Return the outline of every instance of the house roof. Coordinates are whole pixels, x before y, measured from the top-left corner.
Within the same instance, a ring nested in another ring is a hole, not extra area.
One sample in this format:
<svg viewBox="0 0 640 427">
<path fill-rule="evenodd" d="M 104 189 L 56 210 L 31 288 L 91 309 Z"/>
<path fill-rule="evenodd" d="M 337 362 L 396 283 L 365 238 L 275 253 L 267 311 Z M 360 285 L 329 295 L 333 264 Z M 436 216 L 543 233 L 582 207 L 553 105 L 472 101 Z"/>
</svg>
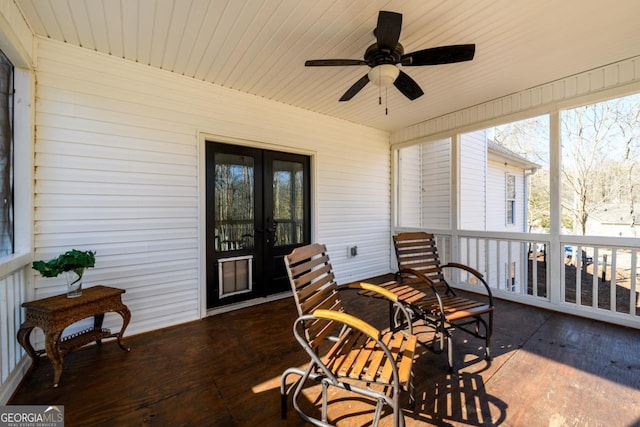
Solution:
<svg viewBox="0 0 640 427">
<path fill-rule="evenodd" d="M 489 157 L 493 160 L 503 161 L 507 164 L 515 165 L 524 169 L 539 169 L 541 166 L 535 163 L 507 148 L 491 140 L 487 140 L 487 146 Z"/>
<path fill-rule="evenodd" d="M 597 0 L 461 0 L 457 1 L 345 0 L 326 1 L 308 0 L 106 0 L 81 1 L 59 0 L 14 0 L 37 35 L 159 68 L 178 74 L 371 127 L 391 131 L 562 78 L 640 55 L 640 33 L 637 26 L 640 4 L 637 0 L 618 0 L 613 4 Z M 425 95 L 411 102 L 392 87 L 387 92 L 369 84 L 349 102 L 337 102 L 341 95 L 369 70 L 367 66 L 306 68 L 303 63 L 308 59 L 342 58 L 361 59 L 366 48 L 375 41 L 373 32 L 380 9 L 403 13 L 401 42 L 407 52 L 445 45 L 476 43 L 476 54 L 473 61 L 454 64 L 403 68 L 424 89 Z"/>
</svg>

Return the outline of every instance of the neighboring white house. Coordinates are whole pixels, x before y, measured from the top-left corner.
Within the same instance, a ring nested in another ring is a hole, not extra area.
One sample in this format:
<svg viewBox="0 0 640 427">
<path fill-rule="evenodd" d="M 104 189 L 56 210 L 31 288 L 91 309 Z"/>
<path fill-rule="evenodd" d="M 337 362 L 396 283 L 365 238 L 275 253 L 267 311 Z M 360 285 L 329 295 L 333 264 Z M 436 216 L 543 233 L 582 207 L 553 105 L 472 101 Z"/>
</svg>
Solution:
<svg viewBox="0 0 640 427">
<path fill-rule="evenodd" d="M 456 195 L 459 208 L 460 229 L 476 231 L 527 232 L 527 196 L 528 178 L 540 166 L 488 139 L 484 129 L 461 135 L 459 148 L 461 166 L 458 175 L 460 193 Z M 403 148 L 400 152 L 398 161 L 403 165 L 397 168 L 399 184 L 398 195 L 398 220 L 401 227 L 429 229 L 435 231 L 450 229 L 451 183 L 451 144 L 449 139 L 443 139 Z M 472 246 L 460 250 L 466 257 L 462 260 L 487 275 L 495 283 L 490 283 L 493 287 L 518 290 L 522 280 L 524 256 L 518 257 L 509 254 L 526 254 L 517 243 L 495 242 L 488 248 Z"/>
<path fill-rule="evenodd" d="M 462 165 L 460 173 L 461 187 L 460 203 L 461 221 L 460 228 L 470 230 L 527 232 L 527 179 L 539 166 L 505 147 L 488 139 L 483 130 L 461 135 L 461 147 Z"/>
</svg>

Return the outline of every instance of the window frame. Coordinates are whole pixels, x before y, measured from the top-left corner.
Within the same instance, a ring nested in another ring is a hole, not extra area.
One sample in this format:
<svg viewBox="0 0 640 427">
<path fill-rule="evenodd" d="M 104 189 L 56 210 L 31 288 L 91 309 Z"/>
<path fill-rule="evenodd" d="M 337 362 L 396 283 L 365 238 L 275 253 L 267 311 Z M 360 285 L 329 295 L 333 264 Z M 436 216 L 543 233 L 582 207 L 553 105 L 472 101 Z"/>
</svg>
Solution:
<svg viewBox="0 0 640 427">
<path fill-rule="evenodd" d="M 516 213 L 516 209 L 517 193 L 516 186 L 517 182 L 516 175 L 511 173 L 505 173 L 505 216 L 506 226 L 515 226 L 517 222 Z M 510 186 L 512 187 L 512 196 L 510 193 Z M 509 181 L 513 181 L 512 186 Z"/>
<path fill-rule="evenodd" d="M 0 222 L 3 226 L 0 230 L 0 258 L 6 258 L 12 256 L 15 252 L 15 229 L 14 190 L 14 135 L 15 89 L 15 67 L 10 59 L 0 49 L 0 61 L 2 61 L 2 67 L 7 66 L 6 83 L 6 88 L 3 83 L 2 105 L 5 103 L 4 97 L 6 96 L 6 110 L 2 114 L 3 129 L 0 135 L 3 139 L 1 145 L 3 148 L 0 153 L 3 153 L 0 159 L 0 163 L 4 163 L 4 167 L 1 180 L 2 196 L 1 200 L 3 213 Z"/>
</svg>

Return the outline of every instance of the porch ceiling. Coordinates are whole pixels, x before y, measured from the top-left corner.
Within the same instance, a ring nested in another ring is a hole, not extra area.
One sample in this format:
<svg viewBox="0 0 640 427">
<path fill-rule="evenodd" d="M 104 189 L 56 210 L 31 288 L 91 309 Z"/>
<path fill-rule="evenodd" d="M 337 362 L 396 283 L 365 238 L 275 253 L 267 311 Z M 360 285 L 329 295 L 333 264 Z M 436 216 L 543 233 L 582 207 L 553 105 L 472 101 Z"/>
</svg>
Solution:
<svg viewBox="0 0 640 427">
<path fill-rule="evenodd" d="M 637 25 L 640 3 L 636 0 L 620 0 L 610 3 L 599 0 L 423 0 L 419 1 L 393 0 L 120 0 L 14 0 L 36 34 L 251 94 L 372 127 L 392 131 L 454 111 L 617 61 L 640 55 L 640 32 Z M 303 67 L 306 59 L 341 58 L 361 59 L 365 49 L 374 41 L 373 31 L 379 9 L 403 13 L 403 25 L 400 40 L 407 52 L 449 44 L 476 43 L 476 57 L 472 62 L 426 67 L 412 67 L 405 70 L 423 88 L 425 95 L 411 102 L 393 88 L 388 91 L 388 116 L 378 102 L 379 88 L 370 84 L 349 102 L 337 102 L 341 95 L 367 71 L 368 67 Z"/>
</svg>

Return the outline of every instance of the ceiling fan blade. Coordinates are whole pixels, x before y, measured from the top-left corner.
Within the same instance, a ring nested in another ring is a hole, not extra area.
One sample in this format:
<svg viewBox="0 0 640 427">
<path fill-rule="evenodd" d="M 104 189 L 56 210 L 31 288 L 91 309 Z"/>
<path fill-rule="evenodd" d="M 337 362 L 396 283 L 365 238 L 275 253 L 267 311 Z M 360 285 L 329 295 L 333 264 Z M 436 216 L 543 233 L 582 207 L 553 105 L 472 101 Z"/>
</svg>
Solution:
<svg viewBox="0 0 640 427">
<path fill-rule="evenodd" d="M 475 44 L 464 44 L 462 45 L 452 45 L 426 49 L 406 54 L 402 56 L 402 66 L 416 66 L 435 65 L 462 62 L 472 60 L 475 53 Z"/>
<path fill-rule="evenodd" d="M 361 90 L 366 86 L 369 81 L 368 74 L 366 74 L 361 78 L 353 85 L 347 90 L 339 100 L 340 101 L 347 101 L 351 99 Z"/>
<path fill-rule="evenodd" d="M 399 74 L 394 82 L 394 86 L 403 94 L 410 100 L 414 100 L 418 98 L 424 94 L 424 93 L 420 87 L 412 78 L 402 71 L 401 70 Z"/>
<path fill-rule="evenodd" d="M 366 61 L 361 60 L 351 59 L 321 59 L 317 60 L 308 60 L 305 62 L 305 66 L 350 66 L 363 65 L 367 65 Z"/>
<path fill-rule="evenodd" d="M 380 11 L 378 18 L 377 26 L 374 31 L 379 49 L 389 50 L 391 53 L 395 50 L 399 41 L 402 24 L 402 14 L 394 12 Z"/>
</svg>

